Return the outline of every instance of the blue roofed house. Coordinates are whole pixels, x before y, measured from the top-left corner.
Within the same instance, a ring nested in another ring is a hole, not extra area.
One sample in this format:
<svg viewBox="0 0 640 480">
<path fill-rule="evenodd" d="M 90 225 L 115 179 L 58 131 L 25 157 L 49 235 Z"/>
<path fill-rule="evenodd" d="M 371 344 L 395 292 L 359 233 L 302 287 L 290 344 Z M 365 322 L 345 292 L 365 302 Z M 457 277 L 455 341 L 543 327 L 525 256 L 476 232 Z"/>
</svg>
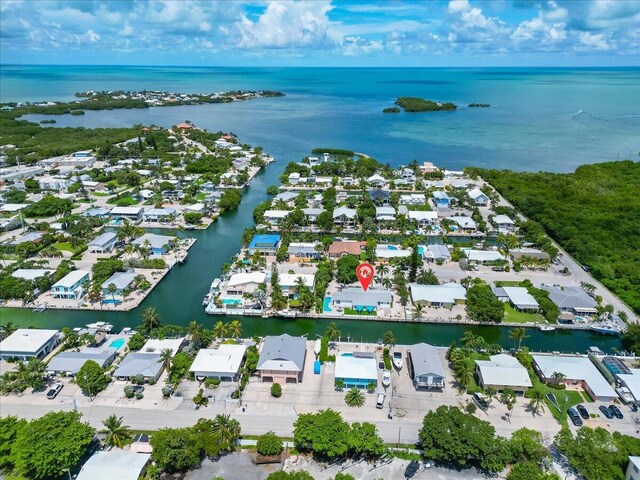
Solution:
<svg viewBox="0 0 640 480">
<path fill-rule="evenodd" d="M 160 256 L 168 252 L 172 247 L 176 239 L 175 237 L 154 234 L 152 233 L 146 233 L 133 241 L 133 245 L 145 247 L 146 246 L 149 250 L 151 256 Z"/>
<path fill-rule="evenodd" d="M 107 279 L 101 286 L 104 298 L 102 302 L 105 303 L 109 303 L 118 304 L 122 302 L 123 294 L 124 290 L 131 288 L 135 278 L 138 275 L 134 272 L 115 272 L 112 276 Z M 109 286 L 113 284 L 116 287 L 114 292 L 109 291 Z"/>
<path fill-rule="evenodd" d="M 378 376 L 377 364 L 374 352 L 345 352 L 336 356 L 335 367 L 335 381 L 343 383 L 345 388 L 358 388 L 365 389 L 371 384 L 377 386 Z"/>
<path fill-rule="evenodd" d="M 263 255 L 274 255 L 277 251 L 280 246 L 281 240 L 281 236 L 278 234 L 256 234 L 253 238 L 249 246 L 249 253 L 252 254 L 258 252 Z"/>
<path fill-rule="evenodd" d="M 52 286 L 50 290 L 54 298 L 71 299 L 78 299 L 82 297 L 84 293 L 84 286 L 89 280 L 89 272 L 82 270 L 74 270 L 61 279 Z"/>
</svg>

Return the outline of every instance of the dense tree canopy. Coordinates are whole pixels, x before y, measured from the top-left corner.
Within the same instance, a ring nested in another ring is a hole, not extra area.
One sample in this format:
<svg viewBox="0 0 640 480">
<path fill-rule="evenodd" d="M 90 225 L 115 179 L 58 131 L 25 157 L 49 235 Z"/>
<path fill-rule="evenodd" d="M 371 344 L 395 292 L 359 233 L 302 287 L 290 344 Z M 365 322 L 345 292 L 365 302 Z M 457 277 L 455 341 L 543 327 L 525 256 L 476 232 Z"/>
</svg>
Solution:
<svg viewBox="0 0 640 480">
<path fill-rule="evenodd" d="M 360 263 L 359 259 L 353 255 L 347 255 L 337 260 L 336 265 L 336 277 L 338 282 L 346 284 L 352 283 L 357 281 L 356 269 Z"/>
<path fill-rule="evenodd" d="M 492 322 L 501 322 L 504 317 L 504 305 L 493 293 L 488 285 L 484 283 L 476 283 L 467 289 L 467 313 L 470 318 L 477 321 Z"/>
</svg>

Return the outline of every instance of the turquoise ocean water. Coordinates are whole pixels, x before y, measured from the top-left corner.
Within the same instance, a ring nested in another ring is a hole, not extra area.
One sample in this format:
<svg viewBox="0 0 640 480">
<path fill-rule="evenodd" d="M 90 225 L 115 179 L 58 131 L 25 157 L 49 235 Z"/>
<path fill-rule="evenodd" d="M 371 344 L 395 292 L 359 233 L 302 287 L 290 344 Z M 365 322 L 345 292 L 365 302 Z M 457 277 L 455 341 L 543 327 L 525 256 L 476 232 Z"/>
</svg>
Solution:
<svg viewBox="0 0 640 480">
<path fill-rule="evenodd" d="M 170 126 L 188 119 L 209 130 L 233 131 L 245 142 L 262 146 L 278 159 L 246 189 L 239 211 L 224 216 L 206 231 L 187 233 L 198 238 L 185 265 L 175 268 L 141 305 L 157 307 L 165 322 L 185 324 L 194 319 L 209 326 L 216 318 L 205 315 L 200 303 L 212 279 L 219 274 L 222 264 L 238 251 L 241 231 L 252 223 L 252 209 L 266 198 L 265 187 L 278 183 L 278 177 L 287 162 L 298 160 L 318 146 L 353 149 L 397 166 L 413 159 L 430 161 L 447 168 L 458 169 L 468 165 L 525 170 L 571 171 L 580 164 L 626 158 L 639 159 L 640 145 L 640 68 L 608 69 L 392 69 L 114 67 L 2 66 L 0 73 L 0 101 L 70 100 L 77 90 L 159 90 L 179 92 L 205 92 L 244 89 L 269 89 L 285 91 L 286 97 L 216 105 L 88 112 L 83 116 L 55 116 L 57 126 L 129 126 L 136 123 Z M 444 345 L 461 336 L 465 327 L 442 325 L 390 325 L 367 321 L 338 322 L 344 336 L 374 341 L 391 326 L 400 342 L 423 341 Z M 29 325 L 59 327 L 81 325 L 96 321 L 109 321 L 120 327 L 138 324 L 141 308 L 128 313 L 0 310 L 0 320 Z M 606 350 L 619 345 L 618 339 L 581 332 L 542 333 L 534 329 L 526 344 L 542 350 L 580 351 L 595 343 Z M 381 114 L 399 96 L 418 96 L 433 100 L 454 102 L 461 107 L 473 102 L 492 104 L 491 108 L 417 114 Z M 245 334 L 306 333 L 312 338 L 326 328 L 326 321 L 244 318 Z M 475 328 L 489 340 L 510 344 L 507 328 Z M 29 116 L 34 121 L 43 116 Z"/>
</svg>

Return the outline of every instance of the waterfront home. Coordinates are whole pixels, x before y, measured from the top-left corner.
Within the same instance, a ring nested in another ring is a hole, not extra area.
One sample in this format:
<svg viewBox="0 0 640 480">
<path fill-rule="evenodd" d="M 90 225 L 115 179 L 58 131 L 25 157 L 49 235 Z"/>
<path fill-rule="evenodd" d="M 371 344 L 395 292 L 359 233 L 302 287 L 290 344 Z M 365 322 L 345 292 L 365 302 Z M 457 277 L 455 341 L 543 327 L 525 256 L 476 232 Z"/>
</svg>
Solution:
<svg viewBox="0 0 640 480">
<path fill-rule="evenodd" d="M 204 203 L 195 203 L 188 205 L 184 206 L 184 211 L 187 213 L 194 213 L 205 214 L 207 210 L 207 209 Z"/>
<path fill-rule="evenodd" d="M 446 245 L 436 244 L 430 244 L 423 248 L 423 257 L 425 261 L 429 263 L 440 262 L 446 262 L 450 261 L 451 257 L 449 250 Z"/>
<path fill-rule="evenodd" d="M 445 385 L 445 374 L 438 348 L 432 345 L 424 343 L 419 343 L 410 346 L 408 350 L 408 362 L 409 374 L 413 381 L 414 387 L 417 389 L 424 388 L 429 389 L 433 388 L 444 389 Z"/>
<path fill-rule="evenodd" d="M 11 277 L 18 278 L 25 280 L 33 281 L 41 277 L 48 277 L 52 275 L 55 271 L 50 269 L 17 269 L 11 273 Z"/>
<path fill-rule="evenodd" d="M 274 197 L 274 202 L 281 201 L 285 203 L 289 203 L 299 196 L 299 192 L 285 191 L 280 193 Z"/>
<path fill-rule="evenodd" d="M 333 220 L 335 225 L 343 226 L 344 227 L 355 226 L 356 222 L 357 214 L 357 210 L 343 206 L 335 209 L 333 213 Z"/>
<path fill-rule="evenodd" d="M 300 173 L 296 172 L 291 172 L 288 177 L 288 181 L 290 185 L 296 185 L 300 183 L 300 177 L 301 177 Z"/>
<path fill-rule="evenodd" d="M 492 218 L 492 222 L 500 233 L 511 233 L 515 231 L 516 227 L 515 222 L 511 218 L 506 215 L 496 215 Z"/>
<path fill-rule="evenodd" d="M 160 256 L 166 254 L 172 247 L 177 238 L 173 237 L 150 233 L 146 233 L 133 241 L 132 244 L 143 248 L 147 248 L 151 256 Z"/>
<path fill-rule="evenodd" d="M 407 258 L 411 256 L 412 250 L 410 249 L 403 249 L 393 245 L 378 245 L 375 250 L 375 255 L 378 262 L 386 262 L 393 259 L 400 258 Z"/>
<path fill-rule="evenodd" d="M 104 254 L 110 252 L 114 247 L 117 241 L 117 235 L 113 232 L 105 232 L 89 242 L 87 248 L 90 253 L 97 253 Z"/>
<path fill-rule="evenodd" d="M 472 232 L 477 229 L 477 225 L 475 221 L 471 217 L 467 216 L 454 216 L 449 219 L 456 223 L 459 229 L 463 230 L 461 231 Z"/>
<path fill-rule="evenodd" d="M 530 311 L 537 312 L 539 309 L 539 304 L 535 299 L 528 291 L 525 287 L 509 286 L 500 287 L 506 297 L 506 301 L 510 303 L 516 310 L 523 311 Z M 504 297 L 497 297 L 502 301 L 504 301 Z"/>
<path fill-rule="evenodd" d="M 133 206 L 125 207 L 120 207 L 116 206 L 111 210 L 110 214 L 114 223 L 118 224 L 126 220 L 134 223 L 138 223 L 142 220 L 142 216 L 144 211 L 143 207 L 137 207 Z"/>
<path fill-rule="evenodd" d="M 542 284 L 541 288 L 549 292 L 549 298 L 553 303 L 557 305 L 561 313 L 570 313 L 581 316 L 591 316 L 597 314 L 597 302 L 591 297 L 580 287 L 552 285 L 548 285 Z"/>
<path fill-rule="evenodd" d="M 250 160 L 246 158 L 242 157 L 238 157 L 240 158 L 234 158 L 232 162 L 233 166 L 236 170 L 245 170 L 249 168 L 250 164 Z"/>
<path fill-rule="evenodd" d="M 107 218 L 110 214 L 111 209 L 106 207 L 94 207 L 96 208 L 91 208 L 82 213 L 82 216 L 87 217 L 95 217 L 103 219 Z"/>
<path fill-rule="evenodd" d="M 107 279 L 107 280 L 103 282 L 101 286 L 104 298 L 102 302 L 105 303 L 112 303 L 116 304 L 121 303 L 122 298 L 125 290 L 132 290 L 132 285 L 135 279 L 136 275 L 134 272 L 116 272 Z M 111 285 L 115 285 L 115 291 L 112 292 L 109 290 Z"/>
<path fill-rule="evenodd" d="M 75 376 L 85 363 L 90 360 L 96 362 L 101 368 L 105 368 L 113 363 L 117 354 L 117 348 L 101 347 L 86 347 L 78 351 L 64 351 L 59 353 L 50 360 L 47 366 L 47 370 L 51 375 L 62 374 L 68 376 Z"/>
<path fill-rule="evenodd" d="M 236 273 L 231 276 L 224 287 L 225 297 L 241 297 L 246 294 L 251 294 L 257 289 L 259 285 L 264 284 L 266 277 L 265 273 L 255 271 L 257 272 L 241 273 Z"/>
<path fill-rule="evenodd" d="M 365 242 L 355 241 L 335 241 L 330 244 L 328 251 L 328 254 L 331 259 L 335 259 L 343 257 L 347 255 L 354 255 L 359 256 L 361 253 L 365 245 Z"/>
<path fill-rule="evenodd" d="M 423 175 L 427 173 L 432 173 L 438 171 L 438 167 L 436 166 L 431 162 L 424 161 L 419 167 L 420 170 Z"/>
<path fill-rule="evenodd" d="M 451 282 L 440 285 L 422 285 L 415 283 L 408 284 L 412 300 L 414 304 L 422 304 L 429 307 L 440 307 L 451 308 L 457 304 L 464 304 L 466 301 L 466 289 L 461 285 L 454 282 Z"/>
<path fill-rule="evenodd" d="M 303 208 L 302 211 L 306 217 L 309 224 L 313 225 L 317 223 L 318 216 L 323 212 L 326 211 L 322 208 Z"/>
<path fill-rule="evenodd" d="M 424 193 L 413 193 L 411 194 L 404 194 L 400 196 L 400 203 L 406 205 L 423 205 L 426 203 L 426 199 Z"/>
<path fill-rule="evenodd" d="M 515 249 L 510 249 L 509 254 L 513 260 L 519 260 L 525 257 L 533 258 L 539 260 L 545 260 L 550 261 L 550 256 L 545 252 L 541 250 L 533 248 L 525 247 Z"/>
<path fill-rule="evenodd" d="M 391 222 L 395 221 L 396 217 L 396 211 L 393 207 L 387 206 L 382 207 L 375 207 L 376 213 L 376 222 Z"/>
<path fill-rule="evenodd" d="M 378 174 L 375 174 L 367 178 L 367 183 L 372 186 L 375 187 L 380 188 L 384 186 L 387 182 L 385 178 Z"/>
<path fill-rule="evenodd" d="M 607 402 L 616 400 L 619 397 L 609 383 L 588 357 L 582 356 L 574 356 L 544 355 L 538 354 L 533 356 L 533 365 L 541 380 L 546 383 L 580 385 L 590 395 L 593 400 Z"/>
<path fill-rule="evenodd" d="M 438 221 L 438 217 L 437 212 L 431 211 L 408 211 L 408 218 L 417 222 L 418 227 L 422 228 L 431 227 L 437 225 Z"/>
<path fill-rule="evenodd" d="M 302 381 L 306 356 L 306 338 L 302 337 L 294 337 L 287 334 L 277 336 L 265 336 L 258 362 L 257 370 L 262 381 L 266 382 L 283 384 L 292 383 L 298 383 Z"/>
<path fill-rule="evenodd" d="M 288 298 L 297 298 L 298 292 L 298 282 L 301 278 L 304 283 L 304 286 L 308 287 L 310 291 L 314 291 L 315 279 L 315 274 L 303 274 L 295 273 L 297 274 L 281 273 L 278 278 L 278 283 L 284 296 Z"/>
<path fill-rule="evenodd" d="M 377 364 L 374 352 L 345 352 L 337 355 L 335 362 L 335 379 L 336 383 L 341 382 L 345 388 L 355 388 L 366 389 L 371 385 L 377 388 L 378 375 Z"/>
<path fill-rule="evenodd" d="M 309 243 L 297 242 L 291 242 L 287 250 L 287 254 L 290 262 L 306 262 L 312 260 L 318 260 L 322 258 L 322 253 L 318 248 L 322 245 L 318 242 Z"/>
<path fill-rule="evenodd" d="M 281 240 L 281 236 L 277 234 L 256 234 L 253 238 L 249 246 L 249 253 L 253 255 L 256 251 L 263 255 L 275 255 L 275 254 L 280 246 Z"/>
<path fill-rule="evenodd" d="M 332 295 L 332 300 L 333 310 L 337 307 L 344 309 L 347 314 L 346 310 L 354 310 L 357 312 L 367 311 L 368 312 L 375 312 L 384 309 L 390 309 L 393 302 L 392 291 L 385 289 L 377 289 L 369 288 L 366 292 L 360 287 L 346 287 Z"/>
<path fill-rule="evenodd" d="M 479 188 L 476 187 L 469 191 L 468 194 L 473 203 L 477 206 L 487 206 L 490 200 L 488 196 L 482 192 Z"/>
<path fill-rule="evenodd" d="M 164 207 L 162 208 L 148 208 L 144 210 L 143 217 L 143 221 L 153 223 L 170 222 L 176 215 L 176 209 L 168 207 Z"/>
<path fill-rule="evenodd" d="M 464 252 L 470 264 L 482 265 L 489 264 L 503 260 L 505 260 L 504 256 L 499 251 L 495 250 L 485 250 L 463 249 Z"/>
<path fill-rule="evenodd" d="M 22 360 L 27 360 L 31 358 L 43 358 L 53 351 L 60 341 L 60 334 L 58 330 L 44 329 L 28 329 L 20 328 L 0 342 L 0 359 L 6 360 L 14 358 Z"/>
<path fill-rule="evenodd" d="M 69 299 L 76 300 L 81 298 L 84 293 L 84 286 L 89 280 L 90 272 L 82 270 L 74 270 L 52 285 L 50 290 L 53 297 L 56 298 Z"/>
<path fill-rule="evenodd" d="M 114 375 L 118 380 L 128 380 L 132 377 L 141 375 L 146 383 L 151 379 L 157 381 L 164 368 L 164 363 L 162 359 L 162 355 L 158 353 L 129 352 L 120 363 L 117 369 L 115 370 Z"/>
<path fill-rule="evenodd" d="M 114 449 L 110 450 L 98 451 L 92 455 L 82 467 L 75 480 L 136 480 L 145 477 L 148 465 L 151 457 L 150 453 L 140 453 L 132 451 L 127 451 L 119 449 Z"/>
<path fill-rule="evenodd" d="M 266 210 L 263 215 L 265 221 L 273 225 L 277 225 L 292 212 L 288 210 Z"/>
<path fill-rule="evenodd" d="M 247 349 L 246 345 L 221 344 L 217 349 L 200 349 L 189 370 L 194 373 L 195 378 L 199 381 L 203 381 L 207 378 L 212 378 L 230 382 L 238 381 L 239 377 L 239 372 Z"/>
<path fill-rule="evenodd" d="M 492 386 L 498 392 L 506 389 L 510 389 L 518 393 L 523 394 L 533 386 L 527 370 L 516 358 L 506 354 L 498 354 L 490 357 L 490 360 L 476 360 L 476 371 L 479 385 L 484 389 Z"/>
<path fill-rule="evenodd" d="M 143 347 L 138 351 L 142 353 L 155 354 L 160 354 L 166 350 L 169 350 L 171 353 L 171 357 L 174 357 L 185 342 L 185 337 L 181 337 L 177 338 L 155 339 L 148 339 Z"/>
<path fill-rule="evenodd" d="M 444 192 L 442 191 L 436 191 L 432 193 L 432 198 L 434 202 L 437 207 L 449 207 L 451 203 L 452 199 Z"/>
<path fill-rule="evenodd" d="M 380 189 L 372 189 L 368 191 L 369 198 L 373 201 L 376 206 L 386 206 L 390 205 L 390 195 L 389 191 Z"/>
</svg>

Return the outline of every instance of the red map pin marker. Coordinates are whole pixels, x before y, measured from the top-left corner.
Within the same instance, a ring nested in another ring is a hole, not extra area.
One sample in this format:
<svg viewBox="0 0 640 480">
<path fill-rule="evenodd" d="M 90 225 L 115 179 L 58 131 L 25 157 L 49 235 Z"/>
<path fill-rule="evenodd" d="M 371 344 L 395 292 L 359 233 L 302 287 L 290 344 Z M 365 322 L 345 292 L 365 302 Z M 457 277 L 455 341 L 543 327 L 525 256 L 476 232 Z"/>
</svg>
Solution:
<svg viewBox="0 0 640 480">
<path fill-rule="evenodd" d="M 375 273 L 375 268 L 371 264 L 367 263 L 363 263 L 358 266 L 356 270 L 356 274 L 365 292 L 368 288 L 372 281 Z"/>
</svg>

